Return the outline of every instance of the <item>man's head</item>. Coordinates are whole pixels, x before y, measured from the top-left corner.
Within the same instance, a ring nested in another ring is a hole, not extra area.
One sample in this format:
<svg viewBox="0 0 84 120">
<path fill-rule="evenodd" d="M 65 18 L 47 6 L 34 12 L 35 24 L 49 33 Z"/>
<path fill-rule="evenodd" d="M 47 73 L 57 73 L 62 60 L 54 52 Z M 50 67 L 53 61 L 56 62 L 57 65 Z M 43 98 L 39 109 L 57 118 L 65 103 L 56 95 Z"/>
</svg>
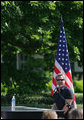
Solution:
<svg viewBox="0 0 84 120">
<path fill-rule="evenodd" d="M 57 113 L 55 111 L 51 110 L 47 110 L 43 111 L 42 119 L 57 119 L 58 117 Z"/>
<path fill-rule="evenodd" d="M 56 79 L 55 77 L 57 85 L 59 85 L 61 88 L 64 84 L 65 86 L 65 78 L 63 74 L 62 73 L 58 73 L 60 74 L 57 74 Z"/>
<path fill-rule="evenodd" d="M 70 110 L 69 115 L 69 119 L 83 119 L 83 110 L 79 109 L 81 108 L 75 108 L 77 109 L 74 108 Z"/>
</svg>

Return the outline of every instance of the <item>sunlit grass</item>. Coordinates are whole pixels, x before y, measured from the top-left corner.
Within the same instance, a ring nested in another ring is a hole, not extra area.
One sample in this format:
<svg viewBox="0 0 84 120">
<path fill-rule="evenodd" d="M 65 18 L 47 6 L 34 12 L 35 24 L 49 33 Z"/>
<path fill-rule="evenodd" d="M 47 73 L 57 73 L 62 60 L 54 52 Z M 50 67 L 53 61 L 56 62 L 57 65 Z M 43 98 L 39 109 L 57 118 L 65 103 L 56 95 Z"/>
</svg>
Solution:
<svg viewBox="0 0 84 120">
<path fill-rule="evenodd" d="M 83 110 L 83 104 L 77 104 L 78 109 L 79 108 L 82 108 Z"/>
</svg>

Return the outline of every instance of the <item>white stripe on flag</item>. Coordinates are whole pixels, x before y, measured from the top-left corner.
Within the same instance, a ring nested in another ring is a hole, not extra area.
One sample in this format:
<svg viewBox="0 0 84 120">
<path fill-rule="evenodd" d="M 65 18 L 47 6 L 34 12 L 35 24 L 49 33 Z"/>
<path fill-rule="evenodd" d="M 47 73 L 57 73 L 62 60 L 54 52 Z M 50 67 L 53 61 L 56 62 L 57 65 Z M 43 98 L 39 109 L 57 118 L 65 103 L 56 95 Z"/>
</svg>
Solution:
<svg viewBox="0 0 84 120">
<path fill-rule="evenodd" d="M 54 76 L 54 80 L 57 74 L 55 72 L 54 70 L 53 78 Z"/>
<path fill-rule="evenodd" d="M 52 89 L 54 92 L 54 90 L 56 86 L 52 83 Z"/>
</svg>

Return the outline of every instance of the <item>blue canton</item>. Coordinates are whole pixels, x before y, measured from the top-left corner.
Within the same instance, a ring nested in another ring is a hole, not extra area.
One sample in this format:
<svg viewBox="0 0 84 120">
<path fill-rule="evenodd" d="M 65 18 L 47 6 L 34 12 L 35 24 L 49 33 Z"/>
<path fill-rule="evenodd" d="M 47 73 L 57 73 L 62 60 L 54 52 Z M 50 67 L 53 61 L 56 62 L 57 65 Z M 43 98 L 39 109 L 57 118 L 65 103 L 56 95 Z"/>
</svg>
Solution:
<svg viewBox="0 0 84 120">
<path fill-rule="evenodd" d="M 61 26 L 59 40 L 58 41 L 58 45 L 56 59 L 57 61 L 61 66 L 65 72 L 66 73 L 71 69 L 70 66 L 69 60 L 68 49 L 66 40 L 65 31 L 63 26 L 63 22 L 61 19 Z"/>
</svg>

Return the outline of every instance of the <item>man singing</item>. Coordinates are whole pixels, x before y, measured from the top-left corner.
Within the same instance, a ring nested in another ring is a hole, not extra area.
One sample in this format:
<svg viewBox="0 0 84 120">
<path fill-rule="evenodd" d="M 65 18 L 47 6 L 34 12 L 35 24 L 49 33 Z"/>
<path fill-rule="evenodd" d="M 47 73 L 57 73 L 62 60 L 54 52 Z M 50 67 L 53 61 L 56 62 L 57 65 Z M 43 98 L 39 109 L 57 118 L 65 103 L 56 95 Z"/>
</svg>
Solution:
<svg viewBox="0 0 84 120">
<path fill-rule="evenodd" d="M 58 73 L 55 79 L 56 79 L 57 86 L 54 91 L 53 93 L 54 101 L 53 105 L 53 109 L 58 110 L 63 110 L 64 112 L 63 113 L 63 117 L 67 118 L 68 117 L 68 113 L 70 109 L 74 108 L 74 102 L 73 93 L 71 89 L 65 85 L 65 79 L 63 74 L 59 73 L 59 75 Z"/>
</svg>

